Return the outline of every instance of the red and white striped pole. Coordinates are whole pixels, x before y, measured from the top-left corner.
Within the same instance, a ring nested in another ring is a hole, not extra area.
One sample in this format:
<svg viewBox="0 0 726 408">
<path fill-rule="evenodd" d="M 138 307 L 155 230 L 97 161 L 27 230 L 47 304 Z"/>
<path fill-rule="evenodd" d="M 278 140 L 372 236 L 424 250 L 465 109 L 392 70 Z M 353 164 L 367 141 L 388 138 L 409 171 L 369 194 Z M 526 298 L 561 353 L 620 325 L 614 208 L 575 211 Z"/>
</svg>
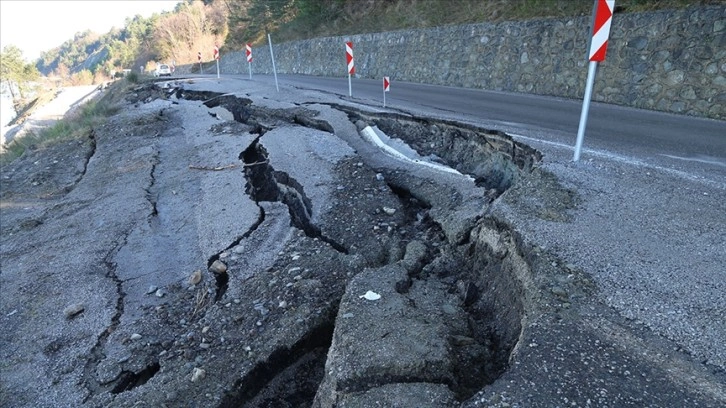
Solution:
<svg viewBox="0 0 726 408">
<path fill-rule="evenodd" d="M 219 61 L 220 57 L 219 50 L 218 46 L 215 43 L 214 52 L 214 58 L 216 62 L 217 74 L 217 78 L 220 78 Z"/>
<path fill-rule="evenodd" d="M 201 52 L 198 52 L 198 62 L 200 66 L 200 74 L 203 74 L 202 60 L 202 56 Z"/>
<path fill-rule="evenodd" d="M 573 161 L 579 161 L 589 109 L 593 86 L 597 68 L 598 62 L 605 60 L 607 46 L 611 25 L 614 8 L 615 0 L 595 0 L 593 14 L 592 35 L 589 53 L 589 64 L 587 81 L 575 148 Z"/>
<path fill-rule="evenodd" d="M 249 79 L 252 79 L 251 65 L 252 59 L 252 51 L 251 44 L 247 43 L 246 46 L 246 56 L 248 64 L 249 72 Z"/>
<path fill-rule="evenodd" d="M 354 60 L 353 55 L 353 43 L 349 41 L 345 43 L 346 57 L 347 68 L 348 72 L 349 92 L 349 96 L 353 97 L 352 96 L 352 89 L 351 76 L 355 74 Z"/>
<path fill-rule="evenodd" d="M 389 77 L 385 76 L 383 78 L 383 106 L 385 109 L 386 105 L 386 92 L 389 92 L 390 90 L 390 82 Z"/>
</svg>

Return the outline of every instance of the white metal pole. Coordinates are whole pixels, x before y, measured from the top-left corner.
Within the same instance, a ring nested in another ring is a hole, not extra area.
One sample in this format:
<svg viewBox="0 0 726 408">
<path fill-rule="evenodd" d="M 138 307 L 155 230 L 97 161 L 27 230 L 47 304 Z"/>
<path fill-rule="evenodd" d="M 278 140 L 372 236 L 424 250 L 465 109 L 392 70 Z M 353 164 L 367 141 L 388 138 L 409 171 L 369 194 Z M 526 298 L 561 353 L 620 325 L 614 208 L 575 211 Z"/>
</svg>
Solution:
<svg viewBox="0 0 726 408">
<path fill-rule="evenodd" d="M 203 75 L 203 70 L 201 61 L 199 62 L 200 68 L 200 75 Z"/>
<path fill-rule="evenodd" d="M 251 80 L 252 78 L 251 63 L 252 62 L 248 62 L 249 72 L 249 79 Z"/>
<path fill-rule="evenodd" d="M 349 88 L 349 97 L 352 97 L 352 90 L 351 77 L 350 72 L 348 76 Z"/>
<path fill-rule="evenodd" d="M 219 64 L 219 60 L 217 58 L 216 60 L 217 76 L 217 78 L 220 78 Z"/>
<path fill-rule="evenodd" d="M 588 74 L 585 92 L 581 114 L 578 130 L 573 160 L 575 162 L 579 160 L 584 137 L 585 128 L 587 123 L 589 108 L 592 92 L 595 77 L 598 64 L 596 61 L 590 61 L 588 69 Z"/>
<path fill-rule="evenodd" d="M 386 92 L 384 87 L 383 94 L 383 106 L 385 109 L 386 105 Z"/>
<path fill-rule="evenodd" d="M 273 51 L 272 46 L 270 34 L 268 34 L 268 40 L 270 51 L 274 76 L 275 80 L 275 83 L 277 91 L 279 92 L 279 88 L 277 76 Z"/>
</svg>

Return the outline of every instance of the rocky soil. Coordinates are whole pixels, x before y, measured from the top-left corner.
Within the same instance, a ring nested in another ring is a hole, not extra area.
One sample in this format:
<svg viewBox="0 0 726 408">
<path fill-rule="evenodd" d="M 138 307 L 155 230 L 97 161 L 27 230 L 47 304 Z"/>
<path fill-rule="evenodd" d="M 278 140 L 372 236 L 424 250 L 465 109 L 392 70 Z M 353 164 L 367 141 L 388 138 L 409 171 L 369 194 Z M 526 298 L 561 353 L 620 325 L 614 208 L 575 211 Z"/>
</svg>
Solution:
<svg viewBox="0 0 726 408">
<path fill-rule="evenodd" d="M 86 139 L 31 151 L 2 169 L 0 349 L 2 354 L 0 400 L 7 407 L 99 406 L 298 407 L 652 406 L 718 407 L 726 402 L 723 371 L 696 361 L 671 342 L 626 319 L 600 301 L 594 277 L 521 233 L 497 206 L 505 206 L 544 223 L 570 223 L 583 198 L 540 165 L 542 154 L 500 132 L 398 112 L 381 113 L 321 96 L 287 94 L 273 98 L 253 86 L 243 94 L 228 94 L 225 82 L 170 81 L 140 85 L 118 100 L 124 109 Z M 391 138 L 384 141 L 405 153 L 409 160 L 388 156 L 361 136 L 371 126 Z M 457 172 L 444 172 L 420 162 L 449 166 Z"/>
</svg>

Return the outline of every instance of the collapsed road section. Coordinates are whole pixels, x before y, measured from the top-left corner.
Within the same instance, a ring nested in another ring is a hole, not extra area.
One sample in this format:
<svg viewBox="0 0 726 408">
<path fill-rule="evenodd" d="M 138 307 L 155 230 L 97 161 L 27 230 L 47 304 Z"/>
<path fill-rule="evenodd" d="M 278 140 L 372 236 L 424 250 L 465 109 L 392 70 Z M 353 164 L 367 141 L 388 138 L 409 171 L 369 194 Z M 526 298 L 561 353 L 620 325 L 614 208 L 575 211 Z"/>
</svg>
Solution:
<svg viewBox="0 0 726 408">
<path fill-rule="evenodd" d="M 313 304 L 326 305 L 313 326 L 291 338 L 300 339 L 272 350 L 266 358 L 259 359 L 225 394 L 220 406 L 259 406 L 282 398 L 294 406 L 335 406 L 367 398 L 382 387 L 415 385 L 415 390 L 429 390 L 451 405 L 468 399 L 506 370 L 510 353 L 517 342 L 525 315 L 523 280 L 527 277 L 527 267 L 513 239 L 499 236 L 507 227 L 484 221 L 487 205 L 516 181 L 520 172 L 529 172 L 539 158 L 537 152 L 514 142 L 505 135 L 464 126 L 400 116 L 375 118 L 364 112 L 335 108 L 349 117 L 347 124 L 361 137 L 354 124 L 361 121 L 393 133 L 399 143 L 407 143 L 397 135 L 411 132 L 412 124 L 419 124 L 413 139 L 430 147 L 420 152 L 424 156 L 437 156 L 440 168 L 449 168 L 451 162 L 463 173 L 457 175 L 472 191 L 449 187 L 445 179 L 417 176 L 416 165 L 393 157 L 391 166 L 370 163 L 340 139 L 335 126 L 314 109 L 295 107 L 272 109 L 254 105 L 249 99 L 179 88 L 174 94 L 184 99 L 202 101 L 207 108 L 223 107 L 256 138 L 240 150 L 239 158 L 246 183 L 244 193 L 260 207 L 263 220 L 228 247 L 210 258 L 210 270 L 225 288 L 217 293 L 218 304 L 224 304 L 229 294 L 253 296 L 253 313 L 261 316 L 253 325 L 284 330 L 285 313 Z M 263 270 L 251 271 L 247 251 L 263 251 L 252 243 L 269 223 L 279 222 L 282 208 L 288 213 L 281 220 L 298 232 L 280 254 L 291 253 L 290 258 L 279 257 Z M 455 228 L 440 225 L 454 219 L 463 202 L 470 210 L 470 224 L 460 227 L 453 243 L 445 233 Z M 264 290 L 273 302 L 249 291 L 257 280 L 272 282 Z M 319 373 L 316 382 L 302 372 L 313 365 Z M 288 397 L 281 397 L 282 377 L 288 384 Z M 369 290 L 380 298 L 372 301 L 360 297 Z M 277 281 L 293 278 L 280 289 Z M 209 117 L 220 118 L 218 110 Z"/>
<path fill-rule="evenodd" d="M 129 110 L 95 131 L 96 150 L 70 194 L 33 213 L 40 221 L 30 222 L 19 201 L 11 210 L 19 225 L 3 226 L 17 241 L 3 240 L 3 296 L 27 293 L 40 281 L 45 296 L 32 296 L 29 310 L 12 301 L 20 312 L 2 310 L 11 330 L 3 334 L 3 402 L 17 395 L 8 406 L 69 406 L 352 407 L 385 406 L 436 407 L 498 406 L 509 402 L 510 384 L 522 384 L 552 355 L 568 366 L 545 365 L 545 375 L 602 379 L 607 369 L 577 362 L 586 358 L 626 361 L 632 369 L 650 370 L 607 343 L 607 355 L 598 352 L 604 344 L 594 327 L 609 327 L 610 333 L 622 333 L 587 304 L 588 324 L 583 324 L 578 307 L 594 289 L 586 275 L 530 243 L 506 222 L 491 215 L 492 205 L 507 200 L 523 200 L 545 222 L 566 222 L 578 197 L 537 166 L 541 154 L 503 134 L 455 122 L 429 119 L 399 112 L 376 112 L 351 103 L 290 95 L 272 99 L 255 94 L 230 94 L 220 82 L 173 81 L 136 86 L 124 101 Z M 54 237 L 49 247 L 68 255 L 55 261 L 36 244 L 42 235 Z M 53 313 L 67 304 L 83 304 L 62 317 L 62 328 L 46 332 L 42 326 L 57 326 Z M 646 379 L 615 384 L 631 392 L 617 401 L 632 402 Z M 595 385 L 571 385 L 589 398 L 602 395 Z M 39 332 L 40 354 L 22 334 Z M 78 240 L 78 225 L 93 233 L 94 240 Z M 52 375 L 33 384 L 35 366 Z M 67 288 L 60 275 L 80 276 Z M 688 393 L 676 388 L 669 402 Z M 86 262 L 64 267 L 68 259 Z M 53 260 L 53 273 L 48 273 L 47 259 Z"/>
<path fill-rule="evenodd" d="M 504 135 L 407 117 L 376 117 L 369 113 L 328 105 L 257 105 L 251 99 L 168 84 L 164 86 L 138 86 L 128 100 L 142 109 L 97 130 L 97 153 L 78 185 L 82 192 L 96 184 L 101 161 L 110 160 L 121 131 L 143 139 L 126 167 L 147 172 L 138 191 L 137 215 L 115 240 L 121 242 L 99 259 L 99 270 L 113 270 L 103 277 L 115 291 L 110 321 L 99 317 L 96 340 L 79 361 L 77 382 L 83 390 L 75 401 L 84 405 L 132 406 L 142 400 L 150 405 L 263 406 L 282 401 L 289 406 L 342 406 L 387 394 L 387 389 L 411 389 L 449 406 L 465 401 L 504 372 L 527 317 L 526 289 L 527 266 L 515 240 L 506 235 L 507 227 L 486 219 L 487 206 L 538 161 L 537 152 L 515 144 Z M 379 147 L 367 143 L 359 131 L 373 125 L 422 156 L 437 156 L 437 167 L 458 169 L 453 174 L 421 169 L 418 163 L 375 153 Z M 467 136 L 467 159 L 447 153 L 457 138 L 426 130 L 425 126 Z M 402 139 L 414 122 L 419 124 L 417 139 L 427 150 Z M 63 361 L 64 339 L 50 341 L 53 360 Z M 67 382 L 56 379 L 49 387 L 67 386 Z M 85 321 L 82 313 L 71 321 Z M 487 167 L 472 167 L 477 160 Z"/>
</svg>

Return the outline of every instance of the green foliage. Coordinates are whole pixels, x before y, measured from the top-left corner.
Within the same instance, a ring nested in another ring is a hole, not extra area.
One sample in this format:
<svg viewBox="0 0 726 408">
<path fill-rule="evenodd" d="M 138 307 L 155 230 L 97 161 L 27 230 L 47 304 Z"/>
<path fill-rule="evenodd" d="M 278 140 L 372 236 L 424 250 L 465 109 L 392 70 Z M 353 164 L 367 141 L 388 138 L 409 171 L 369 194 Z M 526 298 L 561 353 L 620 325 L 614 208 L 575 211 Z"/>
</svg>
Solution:
<svg viewBox="0 0 726 408">
<path fill-rule="evenodd" d="M 0 154 L 0 165 L 5 165 L 10 163 L 14 160 L 22 155 L 27 148 L 28 147 L 24 144 L 29 142 L 30 138 L 35 137 L 32 135 L 26 135 L 24 139 L 25 139 L 25 143 L 21 141 L 14 139 L 8 144 L 4 146 L 4 150 Z"/>
<path fill-rule="evenodd" d="M 169 13 L 160 17 L 154 27 L 153 34 L 154 42 L 151 48 L 157 62 L 184 64 L 197 62 L 197 53 L 201 52 L 204 60 L 211 59 L 213 47 L 217 44 L 222 50 L 225 45 L 225 39 L 228 34 L 228 17 L 229 11 L 224 1 L 211 2 L 207 5 L 200 1 L 186 1 L 178 4 L 174 13 Z"/>
<path fill-rule="evenodd" d="M 243 49 L 245 43 L 259 43 L 265 41 L 266 33 L 277 32 L 279 28 L 293 20 L 298 12 L 296 0 L 216 0 L 216 2 L 222 1 L 227 5 L 229 33 L 225 42 L 233 49 Z"/>
<path fill-rule="evenodd" d="M 71 85 L 76 86 L 86 85 L 90 85 L 93 83 L 94 75 L 89 70 L 85 69 L 79 72 L 72 74 L 70 79 Z"/>
<path fill-rule="evenodd" d="M 37 68 L 45 75 L 54 73 L 64 79 L 68 79 L 74 74 L 87 69 L 93 75 L 102 70 L 107 76 L 113 71 L 134 67 L 140 58 L 149 58 L 148 51 L 155 42 L 153 36 L 154 27 L 160 16 L 155 14 L 148 18 L 137 15 L 132 18 L 126 18 L 124 29 L 114 29 L 102 35 L 88 31 L 76 33 L 74 38 L 65 42 L 60 46 L 45 52 L 41 52 L 41 57 L 36 63 Z"/>
<path fill-rule="evenodd" d="M 36 66 L 40 72 L 47 75 L 56 70 L 60 64 L 70 68 L 83 66 L 84 62 L 88 60 L 90 55 L 104 47 L 99 40 L 99 35 L 88 30 L 76 33 L 73 38 L 64 42 L 61 46 L 46 52 L 41 53 L 41 57 Z M 94 64 L 93 66 L 84 68 L 94 71 L 98 64 Z"/>
<path fill-rule="evenodd" d="M 16 101 L 23 99 L 28 91 L 32 89 L 33 83 L 39 79 L 40 74 L 32 64 L 27 64 L 23 59 L 21 50 L 14 45 L 9 45 L 4 48 L 0 54 L 0 80 L 6 83 L 8 91 L 10 92 L 13 100 Z M 15 94 L 16 89 L 18 93 Z"/>
<path fill-rule="evenodd" d="M 591 16 L 593 0 L 294 0 L 246 0 L 248 7 L 230 14 L 230 35 L 226 42 L 230 44 L 243 44 L 244 40 L 238 37 L 261 40 L 268 31 L 280 42 L 328 36 L 338 36 L 405 29 L 486 22 L 493 22 L 539 18 Z M 635 12 L 668 8 L 680 8 L 693 5 L 714 4 L 725 4 L 726 0 L 618 0 L 617 7 L 620 12 Z M 238 4 L 243 0 L 215 0 Z"/>
<path fill-rule="evenodd" d="M 132 83 L 138 83 L 139 81 L 139 74 L 137 73 L 138 72 L 132 71 L 125 76 L 126 80 L 127 80 Z"/>
</svg>

